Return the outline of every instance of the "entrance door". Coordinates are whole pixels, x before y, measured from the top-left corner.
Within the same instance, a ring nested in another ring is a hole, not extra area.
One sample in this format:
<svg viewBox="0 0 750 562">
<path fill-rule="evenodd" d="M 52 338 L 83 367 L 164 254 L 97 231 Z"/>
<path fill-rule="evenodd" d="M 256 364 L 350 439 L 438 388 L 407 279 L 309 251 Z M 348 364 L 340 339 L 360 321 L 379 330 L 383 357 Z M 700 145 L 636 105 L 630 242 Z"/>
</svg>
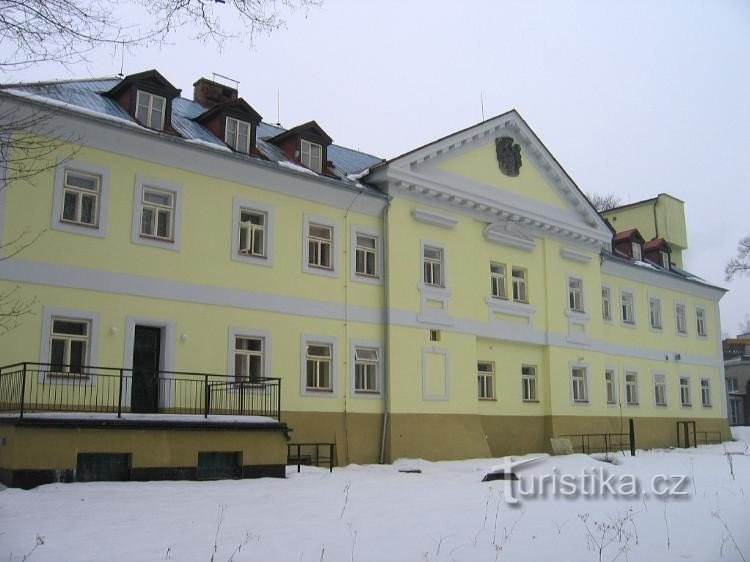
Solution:
<svg viewBox="0 0 750 562">
<path fill-rule="evenodd" d="M 737 425 L 742 423 L 742 399 L 740 398 L 730 397 L 729 402 L 729 417 L 731 425 Z"/>
<path fill-rule="evenodd" d="M 159 377 L 161 350 L 160 346 L 161 328 L 135 325 L 132 370 L 131 411 L 137 413 L 158 413 L 159 399 Z"/>
</svg>

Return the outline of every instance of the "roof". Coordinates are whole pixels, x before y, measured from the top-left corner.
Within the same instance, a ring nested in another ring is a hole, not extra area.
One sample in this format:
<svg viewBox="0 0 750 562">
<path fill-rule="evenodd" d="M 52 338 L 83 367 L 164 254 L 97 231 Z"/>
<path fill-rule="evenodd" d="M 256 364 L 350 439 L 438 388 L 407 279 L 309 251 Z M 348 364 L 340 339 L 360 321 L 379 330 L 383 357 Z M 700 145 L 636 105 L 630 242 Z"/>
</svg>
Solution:
<svg viewBox="0 0 750 562">
<path fill-rule="evenodd" d="M 671 251 L 669 244 L 662 238 L 655 238 L 651 240 L 644 243 L 643 247 L 644 251 L 647 251 L 655 249 L 666 249 L 667 251 Z"/>
<path fill-rule="evenodd" d="M 614 241 L 617 242 L 631 239 L 637 236 L 642 241 L 644 240 L 637 229 L 633 228 L 633 229 L 626 230 L 621 232 L 617 232 L 614 236 Z"/>
<path fill-rule="evenodd" d="M 9 84 L 0 85 L 0 91 L 85 114 L 92 114 L 108 119 L 129 123 L 146 131 L 153 131 L 142 126 L 133 118 L 114 100 L 104 95 L 121 85 L 125 79 L 117 77 L 106 77 L 89 79 Z M 177 96 L 172 101 L 172 127 L 181 137 L 206 150 L 217 149 L 227 151 L 225 143 L 194 119 L 206 112 L 207 108 L 192 100 Z M 383 159 L 363 152 L 333 144 L 328 147 L 327 157 L 333 164 L 333 173 L 343 184 L 359 190 L 363 188 L 373 192 L 380 192 L 374 188 L 360 184 L 358 180 L 362 172 L 380 163 Z M 256 131 L 256 145 L 262 156 L 288 170 L 317 176 L 319 175 L 289 160 L 277 146 L 262 139 L 275 137 L 287 131 L 283 128 L 261 122 Z M 256 157 L 246 155 L 250 160 Z M 154 130 L 153 134 L 162 134 Z M 234 156 L 245 156 L 235 153 Z"/>
<path fill-rule="evenodd" d="M 656 202 L 660 196 L 665 196 L 680 202 L 684 204 L 684 201 L 676 197 L 666 193 L 661 193 L 656 197 L 654 197 L 614 207 L 601 211 L 601 213 L 606 215 L 611 214 L 615 212 L 633 207 Z"/>
</svg>

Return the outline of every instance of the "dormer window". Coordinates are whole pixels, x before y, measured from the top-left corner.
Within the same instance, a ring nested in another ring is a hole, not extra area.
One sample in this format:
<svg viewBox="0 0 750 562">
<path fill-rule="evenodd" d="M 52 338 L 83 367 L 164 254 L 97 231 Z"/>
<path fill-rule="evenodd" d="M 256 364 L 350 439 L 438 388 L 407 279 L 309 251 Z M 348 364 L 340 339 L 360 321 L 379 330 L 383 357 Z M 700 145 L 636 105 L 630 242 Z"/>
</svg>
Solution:
<svg viewBox="0 0 750 562">
<path fill-rule="evenodd" d="M 641 245 L 637 242 L 633 241 L 635 242 L 632 242 L 632 256 L 634 260 L 642 260 L 642 256 Z"/>
<path fill-rule="evenodd" d="M 666 269 L 670 269 L 670 262 L 669 253 L 665 251 L 661 251 L 660 254 L 660 260 L 662 267 Z"/>
<path fill-rule="evenodd" d="M 250 123 L 236 119 L 231 117 L 227 117 L 225 127 L 225 143 L 235 150 L 246 154 L 250 151 L 252 126 Z"/>
<path fill-rule="evenodd" d="M 304 139 L 301 139 L 300 161 L 302 165 L 320 174 L 322 170 L 322 146 L 319 144 L 310 142 Z"/>
<path fill-rule="evenodd" d="M 166 98 L 140 90 L 137 91 L 136 114 L 136 119 L 146 127 L 158 130 L 164 130 Z"/>
</svg>

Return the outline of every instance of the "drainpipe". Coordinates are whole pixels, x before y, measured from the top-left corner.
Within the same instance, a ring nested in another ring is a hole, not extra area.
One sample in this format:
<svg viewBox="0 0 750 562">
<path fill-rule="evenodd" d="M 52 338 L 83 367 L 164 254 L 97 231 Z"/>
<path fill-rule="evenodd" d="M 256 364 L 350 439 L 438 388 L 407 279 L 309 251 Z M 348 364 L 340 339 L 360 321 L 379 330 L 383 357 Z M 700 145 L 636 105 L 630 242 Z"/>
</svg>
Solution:
<svg viewBox="0 0 750 562">
<path fill-rule="evenodd" d="M 384 465 L 385 459 L 385 454 L 386 438 L 390 405 L 390 379 L 389 356 L 390 311 L 389 304 L 389 290 L 390 280 L 388 269 L 388 223 L 388 217 L 390 205 L 390 197 L 389 197 L 383 210 L 383 280 L 384 296 L 383 300 L 384 312 L 384 334 L 383 353 L 384 379 L 383 383 L 384 401 L 384 409 L 382 425 L 382 431 L 379 463 Z"/>
</svg>

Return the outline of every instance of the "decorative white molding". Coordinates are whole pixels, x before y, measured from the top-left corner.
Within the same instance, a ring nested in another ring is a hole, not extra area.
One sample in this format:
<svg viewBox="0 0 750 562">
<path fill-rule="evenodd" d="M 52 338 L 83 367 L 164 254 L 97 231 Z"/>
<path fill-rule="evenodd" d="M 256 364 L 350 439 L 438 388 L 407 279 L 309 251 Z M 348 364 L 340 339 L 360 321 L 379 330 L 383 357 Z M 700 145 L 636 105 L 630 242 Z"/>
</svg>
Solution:
<svg viewBox="0 0 750 562">
<path fill-rule="evenodd" d="M 485 301 L 489 310 L 491 320 L 494 313 L 500 313 L 514 316 L 527 318 L 530 325 L 537 310 L 535 306 L 525 303 L 514 302 L 510 300 L 491 297 L 486 297 Z"/>
<path fill-rule="evenodd" d="M 532 251 L 536 246 L 536 241 L 514 223 L 510 221 L 498 221 L 490 224 L 485 228 L 484 233 L 485 239 L 491 242 L 508 246 L 527 251 Z"/>
<path fill-rule="evenodd" d="M 560 248 L 560 254 L 562 258 L 581 263 L 589 263 L 592 259 L 594 255 L 583 253 L 573 249 L 565 247 Z"/>
<path fill-rule="evenodd" d="M 441 228 L 449 229 L 453 229 L 459 221 L 452 217 L 438 213 L 437 212 L 422 208 L 414 208 L 412 211 L 412 216 L 416 221 L 420 222 Z"/>
<path fill-rule="evenodd" d="M 422 399 L 425 401 L 446 401 L 450 399 L 450 354 L 448 350 L 444 348 L 434 347 L 422 347 L 422 363 L 421 367 L 422 383 Z M 426 366 L 427 362 L 426 358 L 428 354 L 442 355 L 444 363 L 443 376 L 443 382 L 444 394 L 430 394 L 427 392 L 428 388 L 428 374 Z"/>
</svg>

